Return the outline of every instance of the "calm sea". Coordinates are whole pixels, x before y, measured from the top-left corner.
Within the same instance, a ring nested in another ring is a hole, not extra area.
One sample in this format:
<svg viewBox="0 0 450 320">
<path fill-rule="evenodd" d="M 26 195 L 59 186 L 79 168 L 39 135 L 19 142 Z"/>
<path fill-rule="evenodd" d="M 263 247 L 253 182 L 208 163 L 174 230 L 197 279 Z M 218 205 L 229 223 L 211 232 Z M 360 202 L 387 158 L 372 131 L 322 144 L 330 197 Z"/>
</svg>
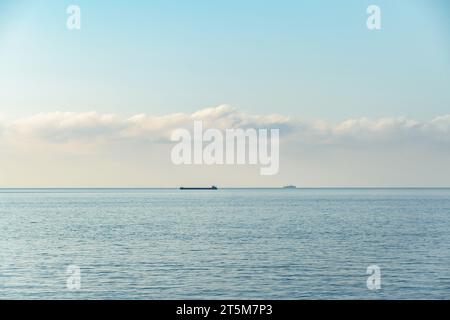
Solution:
<svg viewBox="0 0 450 320">
<path fill-rule="evenodd" d="M 232 189 L 213 191 L 189 191 L 149 189 L 6 190 L 0 191 L 0 299 L 229 299 L 450 299 L 450 189 L 310 189 L 288 190 L 262 189 Z M 381 271 L 381 289 L 372 291 L 367 288 L 367 267 L 377 265 Z M 68 266 L 80 267 L 81 289 L 73 291 L 67 288 Z"/>
</svg>

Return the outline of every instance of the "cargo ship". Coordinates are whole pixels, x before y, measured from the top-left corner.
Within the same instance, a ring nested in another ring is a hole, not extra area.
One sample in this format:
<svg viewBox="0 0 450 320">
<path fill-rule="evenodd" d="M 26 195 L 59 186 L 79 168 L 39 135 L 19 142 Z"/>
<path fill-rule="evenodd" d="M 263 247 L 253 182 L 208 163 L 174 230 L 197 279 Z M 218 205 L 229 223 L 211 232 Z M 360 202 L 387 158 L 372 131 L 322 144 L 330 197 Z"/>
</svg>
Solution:
<svg viewBox="0 0 450 320">
<path fill-rule="evenodd" d="M 202 187 L 204 188 L 200 187 L 180 187 L 180 190 L 217 190 L 219 189 L 215 186 L 210 186 L 212 187 Z"/>
</svg>

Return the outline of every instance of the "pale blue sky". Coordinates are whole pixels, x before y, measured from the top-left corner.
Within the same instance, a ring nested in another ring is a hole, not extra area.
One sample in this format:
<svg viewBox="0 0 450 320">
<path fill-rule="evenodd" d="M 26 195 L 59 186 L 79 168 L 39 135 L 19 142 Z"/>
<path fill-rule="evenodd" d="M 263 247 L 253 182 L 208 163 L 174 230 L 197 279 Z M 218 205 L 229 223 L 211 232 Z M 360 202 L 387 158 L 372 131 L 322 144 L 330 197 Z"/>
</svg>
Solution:
<svg viewBox="0 0 450 320">
<path fill-rule="evenodd" d="M 130 115 L 138 113 L 159 114 L 194 111 L 206 107 L 229 104 L 244 112 L 264 114 L 275 112 L 288 115 L 337 121 L 358 116 L 381 117 L 406 115 L 420 120 L 450 113 L 450 3 L 443 0 L 421 0 L 321 1 L 252 0 L 136 1 L 77 0 L 71 1 L 39 0 L 0 0 L 0 113 L 14 117 L 54 111 L 92 111 Z M 382 30 L 373 32 L 366 29 L 366 9 L 369 4 L 378 4 L 382 11 Z M 66 9 L 69 4 L 78 4 L 82 11 L 82 30 L 69 32 L 66 27 Z"/>
<path fill-rule="evenodd" d="M 247 186 L 279 186 L 287 184 L 302 186 L 449 186 L 450 138 L 450 2 L 445 0 L 311 0 L 305 1 L 263 0 L 150 0 L 146 1 L 100 0 L 0 0 L 0 186 L 133 187 L 192 185 Z M 225 129 L 224 124 L 284 127 L 280 147 L 280 173 L 275 176 L 260 176 L 259 166 L 197 166 L 175 166 L 170 160 L 171 144 L 163 143 L 174 126 L 188 128 L 192 125 L 190 114 L 208 107 L 199 114 L 213 127 Z M 367 7 L 372 4 L 380 5 L 382 14 L 382 31 L 369 31 L 366 26 Z M 68 31 L 66 9 L 71 3 L 81 6 L 81 31 Z M 256 116 L 277 113 L 289 117 Z M 130 117 L 143 112 L 148 116 Z M 151 116 L 169 114 L 162 119 Z M 225 104 L 235 107 L 215 107 Z"/>
</svg>

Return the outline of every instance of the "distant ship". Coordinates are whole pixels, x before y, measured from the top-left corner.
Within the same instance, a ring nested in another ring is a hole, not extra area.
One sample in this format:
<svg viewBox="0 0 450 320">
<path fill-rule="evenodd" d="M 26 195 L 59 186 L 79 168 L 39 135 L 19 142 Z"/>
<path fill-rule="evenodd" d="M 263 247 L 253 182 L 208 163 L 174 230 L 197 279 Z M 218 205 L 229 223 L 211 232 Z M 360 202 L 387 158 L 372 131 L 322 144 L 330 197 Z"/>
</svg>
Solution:
<svg viewBox="0 0 450 320">
<path fill-rule="evenodd" d="M 286 185 L 288 186 L 284 186 L 283 189 L 297 189 L 297 187 L 293 185 Z"/>
<path fill-rule="evenodd" d="M 217 190 L 219 189 L 215 186 L 212 186 L 208 188 L 207 187 L 201 188 L 203 187 L 180 187 L 180 190 Z"/>
</svg>

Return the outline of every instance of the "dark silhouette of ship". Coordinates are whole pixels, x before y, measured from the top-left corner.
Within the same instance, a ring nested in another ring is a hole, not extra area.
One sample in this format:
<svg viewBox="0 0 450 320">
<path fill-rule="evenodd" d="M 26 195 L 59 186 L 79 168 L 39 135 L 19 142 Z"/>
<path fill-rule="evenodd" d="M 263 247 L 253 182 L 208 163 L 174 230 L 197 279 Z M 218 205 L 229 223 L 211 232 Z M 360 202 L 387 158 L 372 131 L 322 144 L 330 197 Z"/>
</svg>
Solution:
<svg viewBox="0 0 450 320">
<path fill-rule="evenodd" d="M 180 190 L 217 190 L 219 189 L 215 186 L 211 186 L 211 187 L 208 188 L 208 187 L 180 187 Z"/>
<path fill-rule="evenodd" d="M 283 189 L 297 189 L 297 187 L 293 185 L 286 185 L 288 186 L 284 186 Z"/>
</svg>

